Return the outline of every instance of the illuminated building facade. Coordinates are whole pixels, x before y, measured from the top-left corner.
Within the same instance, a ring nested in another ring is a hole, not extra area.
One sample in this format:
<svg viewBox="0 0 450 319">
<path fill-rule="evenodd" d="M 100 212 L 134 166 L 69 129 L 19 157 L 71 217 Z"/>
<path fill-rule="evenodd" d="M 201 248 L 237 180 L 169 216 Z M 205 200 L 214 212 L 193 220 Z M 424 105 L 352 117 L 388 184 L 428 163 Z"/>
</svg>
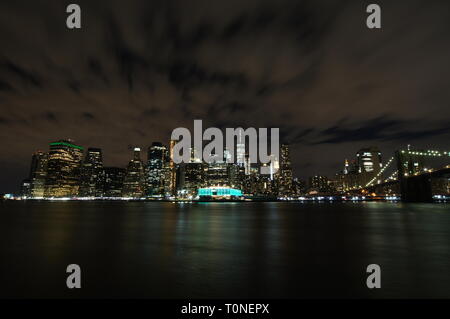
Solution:
<svg viewBox="0 0 450 319">
<path fill-rule="evenodd" d="M 170 140 L 169 145 L 169 156 L 168 169 L 166 173 L 166 196 L 172 196 L 176 194 L 177 178 L 177 168 L 175 164 L 173 159 L 174 155 L 174 148 L 177 142 L 176 140 Z M 168 181 L 168 186 L 167 184 Z"/>
<path fill-rule="evenodd" d="M 325 176 L 320 175 L 311 176 L 309 182 L 310 192 L 323 193 L 329 192 L 330 189 L 328 183 L 328 178 Z"/>
<path fill-rule="evenodd" d="M 292 184 L 293 176 L 290 155 L 290 149 L 288 144 L 282 144 L 280 148 L 280 168 L 278 172 L 278 177 L 279 196 L 289 196 L 292 192 Z"/>
<path fill-rule="evenodd" d="M 80 197 L 101 197 L 103 192 L 103 165 L 102 152 L 100 148 L 88 148 L 81 170 L 81 182 L 79 194 Z"/>
<path fill-rule="evenodd" d="M 30 179 L 26 179 L 22 181 L 21 185 L 20 194 L 21 196 L 26 198 L 31 197 L 31 181 Z"/>
<path fill-rule="evenodd" d="M 144 169 L 143 164 L 141 160 L 140 153 L 140 148 L 134 148 L 134 154 L 133 159 L 129 162 L 124 180 L 122 195 L 123 197 L 136 198 L 140 198 L 144 196 Z"/>
<path fill-rule="evenodd" d="M 50 149 L 48 155 L 47 175 L 45 185 L 44 197 L 73 197 L 78 195 L 80 183 L 80 172 L 83 154 L 83 147 L 77 145 L 71 140 L 62 140 L 50 143 Z"/>
<path fill-rule="evenodd" d="M 241 190 L 235 189 L 228 187 L 208 187 L 206 188 L 200 188 L 198 191 L 198 196 L 201 198 L 224 199 L 238 198 L 243 196 Z"/>
<path fill-rule="evenodd" d="M 381 153 L 377 147 L 370 147 L 364 148 L 359 150 L 356 155 L 356 163 L 358 168 L 359 180 L 359 185 L 365 185 L 373 178 L 379 173 L 382 167 L 382 162 Z"/>
<path fill-rule="evenodd" d="M 185 190 L 187 195 L 195 196 L 199 188 L 205 186 L 205 169 L 206 165 L 201 162 L 194 162 L 190 163 L 186 163 L 183 167 L 182 165 L 183 171 L 182 177 L 183 175 L 182 189 Z"/>
<path fill-rule="evenodd" d="M 38 151 L 33 154 L 32 159 L 29 177 L 31 182 L 30 189 L 30 197 L 35 198 L 44 198 L 46 175 L 47 177 L 48 155 L 46 152 Z"/>
<path fill-rule="evenodd" d="M 164 174 L 165 164 L 168 159 L 168 151 L 166 146 L 159 142 L 153 142 L 148 151 L 147 161 L 146 176 L 146 192 L 148 196 L 155 197 L 159 197 L 164 195 Z"/>
<path fill-rule="evenodd" d="M 105 167 L 103 170 L 104 174 L 103 195 L 105 197 L 122 197 L 122 192 L 126 171 L 124 168 L 112 167 Z"/>
<path fill-rule="evenodd" d="M 228 165 L 223 159 L 223 158 L 217 155 L 212 155 L 213 161 L 207 164 L 206 175 L 206 186 L 229 186 L 230 184 L 228 172 Z"/>
<path fill-rule="evenodd" d="M 245 138 L 245 137 L 242 136 L 242 132 L 240 131 L 239 130 L 239 135 L 237 139 L 236 150 L 236 163 L 240 166 L 245 166 L 246 158 Z"/>
</svg>

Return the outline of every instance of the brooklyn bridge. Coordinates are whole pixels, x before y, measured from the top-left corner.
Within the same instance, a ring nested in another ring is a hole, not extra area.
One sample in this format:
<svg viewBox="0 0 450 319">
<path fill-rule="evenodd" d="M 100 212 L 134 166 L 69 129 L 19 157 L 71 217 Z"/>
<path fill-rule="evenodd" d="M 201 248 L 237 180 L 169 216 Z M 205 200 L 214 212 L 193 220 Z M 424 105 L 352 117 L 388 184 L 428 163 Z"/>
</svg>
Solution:
<svg viewBox="0 0 450 319">
<path fill-rule="evenodd" d="M 370 196 L 400 194 L 402 201 L 409 202 L 433 202 L 433 189 L 438 188 L 442 182 L 443 187 L 448 187 L 448 180 L 450 177 L 450 152 L 433 150 L 411 150 L 410 148 L 395 151 L 394 155 L 389 159 L 384 167 L 365 185 L 361 187 L 354 187 L 348 191 L 353 194 L 366 194 Z"/>
</svg>

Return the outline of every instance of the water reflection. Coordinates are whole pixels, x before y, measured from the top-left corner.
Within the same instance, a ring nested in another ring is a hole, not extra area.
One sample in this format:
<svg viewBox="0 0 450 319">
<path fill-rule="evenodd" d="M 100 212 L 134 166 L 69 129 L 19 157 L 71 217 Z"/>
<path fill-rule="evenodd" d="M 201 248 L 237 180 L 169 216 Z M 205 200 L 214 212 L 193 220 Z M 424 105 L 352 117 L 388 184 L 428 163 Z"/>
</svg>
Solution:
<svg viewBox="0 0 450 319">
<path fill-rule="evenodd" d="M 0 290 L 2 297 L 116 297 L 193 298 L 268 297 L 283 298 L 346 297 L 358 298 L 371 297 L 450 297 L 450 215 L 447 205 L 387 203 L 222 203 L 96 202 L 13 203 L 2 203 L 0 219 L 2 284 Z M 84 284 L 80 291 L 69 293 L 65 287 L 65 267 L 71 263 L 78 263 L 82 267 Z M 377 263 L 383 268 L 382 290 L 370 291 L 365 287 L 365 267 L 371 263 Z"/>
</svg>

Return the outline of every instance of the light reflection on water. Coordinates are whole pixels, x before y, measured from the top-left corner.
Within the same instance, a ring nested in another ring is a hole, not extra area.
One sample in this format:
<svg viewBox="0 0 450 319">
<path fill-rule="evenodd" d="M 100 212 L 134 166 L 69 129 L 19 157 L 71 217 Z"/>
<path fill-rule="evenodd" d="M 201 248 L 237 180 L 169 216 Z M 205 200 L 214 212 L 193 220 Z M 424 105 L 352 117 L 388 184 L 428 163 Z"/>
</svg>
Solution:
<svg viewBox="0 0 450 319">
<path fill-rule="evenodd" d="M 450 207 L 444 204 L 360 203 L 189 203 L 179 204 L 159 202 L 5 202 L 0 204 L 0 243 L 1 297 L 45 297 L 214 298 L 266 297 L 285 298 L 345 297 L 450 298 Z M 82 267 L 82 289 L 75 291 L 65 288 L 65 267 L 72 262 Z M 382 289 L 374 291 L 366 289 L 366 265 L 378 263 L 382 269 Z"/>
</svg>

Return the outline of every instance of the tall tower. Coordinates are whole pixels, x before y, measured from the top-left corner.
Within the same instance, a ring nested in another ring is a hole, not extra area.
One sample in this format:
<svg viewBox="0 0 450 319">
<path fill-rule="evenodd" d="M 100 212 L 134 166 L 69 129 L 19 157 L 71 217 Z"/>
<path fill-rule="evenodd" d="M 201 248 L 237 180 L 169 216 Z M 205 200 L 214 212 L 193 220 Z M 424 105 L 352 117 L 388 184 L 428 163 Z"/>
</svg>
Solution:
<svg viewBox="0 0 450 319">
<path fill-rule="evenodd" d="M 122 195 L 123 197 L 138 198 L 144 196 L 144 169 L 143 164 L 140 157 L 140 148 L 135 147 L 134 150 L 133 159 L 129 162 L 124 180 Z"/>
<path fill-rule="evenodd" d="M 100 148 L 88 148 L 84 161 L 82 165 L 81 174 L 81 184 L 79 194 L 82 197 L 101 197 L 103 192 L 103 167 L 102 152 Z"/>
<path fill-rule="evenodd" d="M 359 185 L 364 186 L 374 177 L 381 171 L 382 165 L 381 153 L 377 147 L 369 147 L 367 148 L 363 148 L 358 151 L 356 155 L 358 159 L 356 159 L 358 170 L 359 176 L 358 181 L 359 179 Z"/>
<path fill-rule="evenodd" d="M 236 154 L 237 164 L 240 166 L 244 167 L 245 165 L 246 160 L 245 151 L 245 136 L 243 139 L 242 135 L 242 131 L 239 131 L 239 134 L 236 149 Z"/>
<path fill-rule="evenodd" d="M 55 142 L 50 143 L 50 148 L 48 156 L 48 160 L 47 175 L 46 179 L 44 197 L 70 197 L 77 196 L 78 194 L 80 183 L 80 172 L 83 153 L 83 147 L 77 145 L 71 140 L 60 140 Z"/>
<path fill-rule="evenodd" d="M 164 196 L 164 171 L 165 163 L 167 159 L 167 147 L 159 142 L 153 142 L 151 146 L 148 148 L 147 165 L 147 174 L 146 178 L 147 182 L 147 195 L 152 196 Z"/>
<path fill-rule="evenodd" d="M 33 198 L 40 198 L 44 197 L 45 186 L 45 182 L 47 174 L 48 154 L 41 151 L 38 151 L 33 154 L 32 159 L 29 178 L 31 182 L 30 189 L 30 196 Z"/>
<path fill-rule="evenodd" d="M 292 182 L 293 178 L 291 162 L 290 155 L 290 149 L 288 144 L 282 144 L 280 148 L 280 158 L 279 181 L 279 194 L 282 196 L 289 196 L 292 192 Z"/>
<path fill-rule="evenodd" d="M 173 159 L 174 155 L 174 147 L 178 141 L 174 140 L 170 140 L 169 147 L 169 170 L 168 174 L 169 180 L 169 184 L 168 186 L 170 195 L 174 195 L 176 194 L 176 190 L 177 172 L 175 163 Z"/>
</svg>

